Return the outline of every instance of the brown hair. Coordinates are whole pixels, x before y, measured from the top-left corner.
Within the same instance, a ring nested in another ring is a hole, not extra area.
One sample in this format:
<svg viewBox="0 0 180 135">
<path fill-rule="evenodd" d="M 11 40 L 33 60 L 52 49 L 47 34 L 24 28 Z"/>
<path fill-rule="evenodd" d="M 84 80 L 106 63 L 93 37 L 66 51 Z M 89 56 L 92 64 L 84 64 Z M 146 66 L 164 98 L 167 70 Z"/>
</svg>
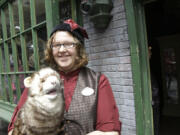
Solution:
<svg viewBox="0 0 180 135">
<path fill-rule="evenodd" d="M 77 69 L 84 66 L 88 64 L 88 60 L 87 55 L 85 51 L 84 45 L 75 37 L 70 33 L 71 32 L 65 31 L 67 32 L 74 37 L 75 41 L 77 42 L 76 49 L 78 55 L 78 59 L 76 60 L 76 64 L 74 68 L 72 69 Z M 55 36 L 56 32 L 49 38 L 49 39 L 46 45 L 45 54 L 45 60 L 48 66 L 52 66 L 51 67 L 56 69 L 57 70 L 61 70 L 61 69 L 57 64 L 54 59 L 52 52 L 51 44 L 53 43 L 53 40 Z"/>
</svg>

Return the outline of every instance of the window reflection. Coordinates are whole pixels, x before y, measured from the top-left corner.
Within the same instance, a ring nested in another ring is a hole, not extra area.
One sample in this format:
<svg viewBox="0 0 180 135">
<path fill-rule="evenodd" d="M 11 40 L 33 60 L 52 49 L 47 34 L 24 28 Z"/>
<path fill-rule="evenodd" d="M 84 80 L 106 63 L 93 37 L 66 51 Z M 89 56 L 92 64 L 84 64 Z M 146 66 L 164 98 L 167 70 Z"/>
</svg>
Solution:
<svg viewBox="0 0 180 135">
<path fill-rule="evenodd" d="M 4 9 L 5 14 L 5 18 L 7 31 L 7 37 L 10 37 L 10 25 L 9 14 L 8 7 L 5 7 L 5 11 Z M 2 21 L 3 21 L 3 20 L 2 19 Z"/>
<path fill-rule="evenodd" d="M 7 101 L 10 102 L 10 86 L 8 85 L 3 85 L 5 86 L 5 90 L 7 97 Z M 8 75 L 4 75 L 5 79 L 5 84 L 8 84 L 8 80 L 9 76 Z"/>
<path fill-rule="evenodd" d="M 38 43 L 39 55 L 40 63 L 40 67 L 43 67 L 45 65 L 44 56 L 44 51 L 46 47 L 47 37 L 47 30 L 45 26 L 41 28 L 40 27 L 37 31 L 38 37 Z"/>
<path fill-rule="evenodd" d="M 25 87 L 24 86 L 24 82 L 23 84 L 24 80 L 24 74 L 21 74 L 17 75 L 12 75 L 11 78 L 12 87 L 13 95 L 13 103 L 15 103 L 15 105 L 18 101 L 18 97 L 17 99 L 18 95 L 17 92 L 18 94 L 18 89 L 17 85 L 21 86 L 20 87 L 20 93 L 22 93 Z"/>
<path fill-rule="evenodd" d="M 40 64 L 39 62 L 40 66 L 43 66 L 45 64 L 44 61 L 44 50 L 46 45 L 47 37 L 46 31 L 46 27 L 44 27 L 46 26 L 42 27 L 38 29 L 37 28 L 37 32 L 38 38 L 37 36 L 38 41 L 37 43 L 39 56 L 40 62 Z M 25 39 L 26 37 L 27 51 L 27 55 L 29 70 L 32 71 L 30 70 L 35 70 L 34 52 L 34 47 L 35 45 L 33 43 L 32 36 L 31 32 L 27 33 L 26 34 Z"/>
<path fill-rule="evenodd" d="M 1 100 L 3 99 L 3 92 L 2 87 L 1 88 L 0 86 L 0 101 Z M 2 79 L 0 75 L 0 85 L 1 86 L 2 86 L 1 80 Z"/>
<path fill-rule="evenodd" d="M 3 92 L 2 87 L 0 87 L 0 100 L 4 99 L 3 98 Z M 2 74 L 0 77 L 0 86 L 3 86 L 2 85 Z M 2 53 L 3 53 L 3 49 L 2 44 L 0 44 L 0 48 Z M 4 66 L 2 65 L 0 65 L 0 66 Z M 1 53 L 1 55 L 2 55 L 2 54 Z"/>
<path fill-rule="evenodd" d="M 24 19 L 24 26 L 26 30 L 28 28 L 31 27 L 31 22 L 30 9 L 30 0 L 23 0 L 23 5 Z"/>
<path fill-rule="evenodd" d="M 32 37 L 32 33 L 31 32 L 27 32 L 25 35 L 26 47 L 27 53 L 27 57 L 29 70 L 34 70 L 34 61 L 32 57 L 33 57 L 34 50 L 33 49 L 34 47 Z"/>
<path fill-rule="evenodd" d="M 165 74 L 167 94 L 167 99 L 168 103 L 171 103 L 178 104 L 178 86 L 177 75 L 177 71 L 176 66 L 177 68 L 176 61 L 175 50 L 172 48 L 167 48 L 169 49 L 165 49 L 163 50 L 164 62 Z"/>
<path fill-rule="evenodd" d="M 19 20 L 18 7 L 18 1 L 16 0 L 12 3 L 13 8 L 14 22 L 15 32 L 18 33 L 20 32 Z"/>
<path fill-rule="evenodd" d="M 9 45 L 9 54 L 10 68 L 11 72 L 14 72 L 15 70 L 14 66 L 15 68 L 15 61 L 19 61 L 18 60 L 16 57 L 16 60 L 14 60 L 13 54 L 13 50 L 12 47 L 13 47 L 11 43 Z M 15 42 L 15 44 L 14 44 L 16 48 L 17 49 L 16 45 L 19 44 L 20 45 L 19 41 L 18 43 L 17 41 L 16 43 L 17 39 L 16 37 Z M 17 52 L 17 57 L 18 57 L 19 54 Z M 18 39 L 19 39 L 19 38 L 18 37 Z"/>
<path fill-rule="evenodd" d="M 15 38 L 16 47 L 17 55 L 17 59 L 18 71 L 23 71 L 22 62 L 22 55 L 21 46 L 20 37 L 19 36 Z M 14 63 L 14 62 L 13 61 L 13 63 Z"/>
<path fill-rule="evenodd" d="M 68 19 L 72 17 L 71 12 L 71 1 L 69 0 L 61 0 L 59 3 L 59 13 L 61 20 L 62 21 Z"/>
<path fill-rule="evenodd" d="M 9 68 L 11 73 L 10 74 L 2 75 L 0 76 L 0 80 L 3 78 L 5 79 L 2 82 L 0 81 L 0 87 L 2 83 L 3 83 L 7 94 L 7 98 L 9 102 L 10 100 L 10 96 L 13 92 L 13 102 L 17 104 L 17 92 L 18 86 L 20 87 L 20 91 L 22 92 L 24 88 L 23 79 L 24 81 L 25 74 L 21 73 L 24 71 L 23 66 L 23 59 L 27 60 L 28 67 L 27 71 L 33 71 L 35 70 L 34 51 L 34 46 L 33 42 L 32 33 L 32 29 L 34 30 L 33 31 L 37 32 L 37 38 L 38 42 L 37 43 L 40 61 L 40 66 L 44 65 L 44 50 L 46 45 L 47 37 L 47 33 L 46 24 L 39 25 L 36 27 L 31 27 L 31 23 L 30 4 L 30 0 L 22 0 L 23 15 L 24 19 L 25 20 L 19 20 L 20 17 L 18 11 L 19 9 L 18 0 L 13 0 L 12 2 L 12 6 L 14 22 L 14 28 L 16 33 L 15 37 L 10 37 L 10 23 L 8 6 L 4 7 L 5 19 L 6 23 L 7 31 L 6 31 L 8 40 L 4 41 L 3 42 L 2 21 L 5 21 L 1 19 L 2 14 L 0 11 L 0 47 L 2 50 L 2 64 L 3 72 L 9 72 Z M 37 23 L 37 24 L 42 22 L 46 20 L 45 13 L 45 0 L 35 0 L 36 19 Z M 18 72 L 15 71 L 15 61 L 13 57 L 13 52 L 10 38 L 12 38 L 14 42 L 17 50 L 17 58 Z M 20 22 L 24 22 L 24 32 L 20 33 Z M 23 51 L 27 51 L 27 58 L 22 58 L 25 56 L 22 56 Z M 8 51 L 7 55 L 5 55 L 5 43 L 8 47 Z M 1 88 L 0 89 L 0 99 L 3 94 Z M 22 50 L 22 49 L 23 44 L 26 48 L 26 50 Z M 64 5 L 62 5 L 65 11 Z M 6 64 L 10 62 L 10 65 Z M 15 73 L 12 74 L 12 72 L 17 72 Z"/>
<path fill-rule="evenodd" d="M 2 24 L 1 20 L 2 22 L 1 17 L 1 12 L 0 15 L 0 46 L 3 39 L 2 36 Z"/>
<path fill-rule="evenodd" d="M 36 12 L 36 16 L 37 24 L 45 20 L 45 0 L 36 0 L 35 2 Z"/>
<path fill-rule="evenodd" d="M 28 48 L 27 47 L 28 51 L 28 61 L 29 61 L 28 65 L 30 70 L 35 70 L 35 64 L 34 57 L 34 53 L 33 48 L 34 50 L 34 45 L 30 40 L 27 44 Z M 45 46 L 46 44 L 44 40 L 38 37 L 38 49 L 39 53 L 40 65 L 43 65 L 44 63 L 44 52 Z"/>
<path fill-rule="evenodd" d="M 11 66 L 12 62 L 11 64 L 12 60 L 11 62 L 12 58 L 10 55 L 11 55 L 11 46 L 10 48 L 11 44 L 10 40 L 7 41 L 7 42 L 3 44 L 3 50 L 4 48 L 3 53 L 4 51 L 3 55 L 3 59 L 4 69 L 5 72 L 8 72 L 8 70 L 10 67 L 8 66 Z M 6 51 L 7 51 L 7 56 L 5 53 L 5 45 L 8 47 Z M 8 65 L 8 61 L 10 64 L 11 65 Z M 6 62 L 6 60 L 7 60 L 7 61 Z"/>
<path fill-rule="evenodd" d="M 4 51 L 4 47 L 5 46 L 1 45 L 2 55 L 2 65 L 3 63 L 2 67 L 3 73 L 5 70 L 5 62 L 6 64 L 5 60 Z"/>
</svg>

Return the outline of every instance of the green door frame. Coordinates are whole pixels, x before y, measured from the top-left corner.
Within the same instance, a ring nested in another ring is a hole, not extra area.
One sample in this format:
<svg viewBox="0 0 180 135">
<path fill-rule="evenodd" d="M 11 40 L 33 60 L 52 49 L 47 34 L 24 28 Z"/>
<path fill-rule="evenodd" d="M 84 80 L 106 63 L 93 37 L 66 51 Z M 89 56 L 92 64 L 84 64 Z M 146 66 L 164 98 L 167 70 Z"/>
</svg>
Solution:
<svg viewBox="0 0 180 135">
<path fill-rule="evenodd" d="M 128 28 L 128 33 L 130 46 L 131 54 L 132 71 L 133 77 L 133 83 L 135 102 L 136 123 L 136 135 L 154 135 L 153 127 L 152 106 L 151 102 L 152 100 L 150 76 L 150 72 L 148 54 L 147 39 L 146 28 L 144 11 L 143 0 L 124 0 L 126 12 Z"/>
</svg>

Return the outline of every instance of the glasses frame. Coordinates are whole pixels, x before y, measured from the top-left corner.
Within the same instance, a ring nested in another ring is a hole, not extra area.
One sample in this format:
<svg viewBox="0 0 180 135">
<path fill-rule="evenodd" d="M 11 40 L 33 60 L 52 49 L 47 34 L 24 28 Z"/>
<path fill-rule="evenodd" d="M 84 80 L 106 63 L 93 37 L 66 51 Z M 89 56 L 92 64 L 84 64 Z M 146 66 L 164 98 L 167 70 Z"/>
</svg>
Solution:
<svg viewBox="0 0 180 135">
<path fill-rule="evenodd" d="M 70 49 L 76 46 L 77 45 L 79 44 L 77 43 L 64 43 L 60 44 L 62 43 L 58 43 L 54 45 L 52 44 L 51 43 L 50 47 L 55 50 L 59 50 L 62 46 L 66 49 Z"/>
</svg>

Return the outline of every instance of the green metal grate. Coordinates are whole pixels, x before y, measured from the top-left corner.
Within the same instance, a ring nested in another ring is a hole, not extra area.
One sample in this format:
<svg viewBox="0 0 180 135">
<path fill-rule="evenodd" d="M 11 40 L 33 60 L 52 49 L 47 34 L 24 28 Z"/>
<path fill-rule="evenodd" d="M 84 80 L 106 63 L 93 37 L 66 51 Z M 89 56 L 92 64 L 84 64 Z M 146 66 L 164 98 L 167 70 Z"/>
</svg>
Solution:
<svg viewBox="0 0 180 135">
<path fill-rule="evenodd" d="M 8 113 L 12 114 L 12 110 L 17 102 L 19 101 L 22 92 L 24 88 L 23 83 L 23 79 L 28 75 L 39 69 L 43 63 L 42 56 L 43 51 L 48 38 L 52 29 L 55 25 L 59 24 L 62 19 L 67 17 L 69 18 L 71 17 L 82 25 L 82 17 L 79 10 L 80 0 L 63 0 L 65 1 L 57 0 L 0 0 L 0 88 L 0 111 L 2 110 Z M 9 121 L 9 118 L 1 113 L 0 114 L 1 119 L 4 115 L 4 119 Z M 71 8 L 65 8 L 69 6 Z M 7 105 L 9 107 L 3 107 Z M 59 8 L 62 6 L 63 8 Z"/>
</svg>

